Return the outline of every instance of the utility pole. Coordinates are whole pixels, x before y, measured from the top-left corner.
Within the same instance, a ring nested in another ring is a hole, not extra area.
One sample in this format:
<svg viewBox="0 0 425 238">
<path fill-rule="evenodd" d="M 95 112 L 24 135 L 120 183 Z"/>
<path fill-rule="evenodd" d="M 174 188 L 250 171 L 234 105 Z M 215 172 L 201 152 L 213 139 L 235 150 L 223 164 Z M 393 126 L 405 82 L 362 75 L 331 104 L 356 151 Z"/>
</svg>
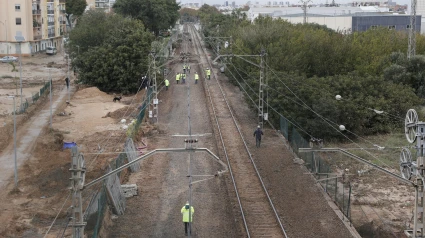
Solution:
<svg viewBox="0 0 425 238">
<path fill-rule="evenodd" d="M 70 84 L 70 80 L 69 71 L 70 65 L 69 54 L 67 54 L 67 61 L 68 65 L 67 63 L 68 68 L 67 73 L 68 83 L 69 85 Z M 68 85 L 67 84 L 68 88 L 67 86 L 68 100 L 69 103 L 70 101 L 70 90 Z M 79 46 L 78 49 L 79 51 Z"/>
<path fill-rule="evenodd" d="M 309 3 L 313 1 L 309 0 L 300 0 L 300 1 L 302 4 L 301 9 L 302 7 L 303 13 L 303 24 L 307 23 L 307 8 L 309 7 L 308 4 Z"/>
<path fill-rule="evenodd" d="M 73 228 L 73 232 L 72 238 L 84 238 L 84 228 L 86 224 L 83 219 L 82 196 L 82 190 L 84 186 L 85 178 L 85 173 L 86 169 L 83 155 L 78 152 L 78 148 L 76 146 L 71 148 L 72 161 L 70 170 L 72 175 L 71 179 L 72 205 L 72 215 L 73 221 L 71 225 Z"/>
<path fill-rule="evenodd" d="M 18 184 L 18 180 L 17 163 L 17 153 L 16 130 L 16 98 L 15 100 L 16 95 L 14 96 L 13 97 L 13 106 L 14 124 L 14 178 L 15 188 L 17 188 Z"/>
<path fill-rule="evenodd" d="M 263 129 L 264 115 L 264 87 L 265 85 L 263 81 L 264 81 L 264 57 L 265 53 L 264 49 L 261 50 L 260 59 L 260 69 L 259 88 L 259 92 L 258 111 L 259 120 L 259 124 Z"/>
<path fill-rule="evenodd" d="M 151 104 L 151 108 L 150 112 L 152 113 L 152 122 L 154 123 L 158 122 L 158 92 L 157 87 L 156 70 L 157 72 L 156 63 L 156 54 L 153 52 L 151 52 L 152 57 L 153 61 L 153 66 L 152 68 L 153 72 L 152 77 L 153 75 L 152 84 L 152 89 L 153 99 Z"/>
<path fill-rule="evenodd" d="M 51 68 L 49 68 L 49 92 L 50 108 L 50 129 L 52 129 L 52 85 L 51 72 Z"/>
<path fill-rule="evenodd" d="M 408 41 L 409 39 L 408 46 L 408 50 L 407 55 L 408 59 L 416 55 L 416 10 L 417 0 L 411 0 L 411 6 L 410 23 L 409 36 Z"/>
</svg>

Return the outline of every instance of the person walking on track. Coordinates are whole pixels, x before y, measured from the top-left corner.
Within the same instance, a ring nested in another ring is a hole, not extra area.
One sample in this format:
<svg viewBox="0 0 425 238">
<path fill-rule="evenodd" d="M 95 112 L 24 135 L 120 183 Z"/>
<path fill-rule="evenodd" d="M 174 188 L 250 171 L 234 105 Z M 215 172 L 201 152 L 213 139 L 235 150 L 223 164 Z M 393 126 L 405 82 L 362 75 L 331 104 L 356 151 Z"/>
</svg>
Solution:
<svg viewBox="0 0 425 238">
<path fill-rule="evenodd" d="M 207 68 L 206 71 L 206 76 L 208 79 L 209 81 L 210 79 L 211 72 L 209 68 Z"/>
<path fill-rule="evenodd" d="M 189 202 L 188 202 L 182 207 L 181 212 L 182 216 L 183 214 L 183 221 L 185 228 L 185 235 L 186 235 L 190 234 L 192 229 L 191 224 L 193 220 L 192 220 L 194 212 L 194 210 L 193 206 L 189 205 Z"/>
<path fill-rule="evenodd" d="M 194 75 L 195 83 L 196 84 L 197 84 L 199 77 L 199 76 L 196 71 Z"/>
<path fill-rule="evenodd" d="M 189 75 L 190 73 L 190 64 L 187 65 L 187 71 Z"/>
<path fill-rule="evenodd" d="M 180 80 L 181 75 L 182 74 L 178 73 L 176 75 L 176 81 L 178 85 Z"/>
<path fill-rule="evenodd" d="M 187 73 L 186 72 L 187 67 L 185 63 L 183 66 L 183 73 Z"/>
<path fill-rule="evenodd" d="M 259 148 L 261 143 L 261 138 L 263 134 L 262 130 L 261 129 L 260 125 L 259 124 L 257 128 L 254 132 L 254 136 L 256 139 L 256 147 Z"/>
<path fill-rule="evenodd" d="M 168 91 L 169 84 L 169 80 L 167 79 L 166 78 L 164 82 L 165 82 L 166 91 Z"/>
<path fill-rule="evenodd" d="M 186 75 L 185 73 L 184 73 L 182 74 L 181 75 L 183 85 L 184 83 L 185 85 Z"/>
</svg>

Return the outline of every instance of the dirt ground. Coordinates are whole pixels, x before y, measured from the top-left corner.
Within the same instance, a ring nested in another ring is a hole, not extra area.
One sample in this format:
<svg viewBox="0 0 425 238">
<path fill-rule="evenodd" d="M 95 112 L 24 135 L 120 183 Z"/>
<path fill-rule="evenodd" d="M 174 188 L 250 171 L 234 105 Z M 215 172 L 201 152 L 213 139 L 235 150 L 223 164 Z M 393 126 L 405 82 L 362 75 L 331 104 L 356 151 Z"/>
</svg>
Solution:
<svg viewBox="0 0 425 238">
<path fill-rule="evenodd" d="M 69 184 L 70 150 L 62 150 L 62 141 L 72 141 L 77 143 L 84 154 L 87 166 L 87 182 L 103 174 L 107 165 L 123 147 L 125 135 L 120 120 L 124 118 L 128 121 L 134 117 L 144 93 L 125 97 L 118 103 L 111 102 L 113 97 L 94 88 L 79 88 L 72 97 L 70 104 L 63 103 L 53 116 L 53 131 L 46 129 L 36 140 L 31 159 L 19 168 L 19 190 L 13 189 L 12 179 L 0 195 L 0 237 L 43 237 L 59 210 L 64 206 L 47 238 L 59 235 L 68 221 L 70 201 L 65 202 L 69 194 Z M 139 196 L 128 199 L 126 214 L 117 218 L 113 216 L 113 225 L 107 231 L 111 237 L 183 237 L 180 209 L 188 199 L 188 154 L 169 153 L 156 156 L 143 162 L 141 172 L 132 175 L 127 183 L 139 185 Z M 355 176 L 349 176 L 353 189 L 351 220 L 363 237 L 403 237 L 402 230 L 411 222 L 413 206 L 414 190 L 377 172 L 355 163 L 346 163 L 347 159 L 335 157 L 332 163 L 336 172 L 348 169 Z M 187 116 L 187 86 L 190 86 L 191 115 L 193 119 L 191 126 L 193 134 L 208 134 L 200 138 L 199 147 L 206 147 L 218 154 L 217 146 L 212 135 L 213 131 L 201 85 L 195 85 L 190 81 L 185 85 L 175 85 L 173 79 L 170 89 L 160 93 L 160 122 L 154 129 L 148 124 L 142 125 L 146 132 L 144 136 L 148 144 L 148 149 L 184 146 L 183 137 L 173 135 L 183 135 L 188 133 Z M 238 215 L 231 199 L 233 195 L 225 176 L 197 183 L 193 187 L 193 204 L 195 208 L 194 233 L 196 237 L 241 237 Z M 289 195 L 291 200 L 277 202 L 283 210 L 294 210 L 294 200 L 304 197 L 296 187 L 284 190 L 281 182 L 295 183 L 294 173 L 281 174 L 286 168 L 297 166 L 290 160 L 283 162 L 277 154 L 276 144 L 279 139 L 272 130 L 265 129 L 264 147 L 253 153 L 273 199 Z M 50 62 L 55 62 L 50 72 L 54 80 L 60 85 L 66 73 L 66 64 L 62 55 L 51 56 L 38 55 L 33 58 L 23 58 L 24 97 L 30 97 L 48 77 L 49 71 L 46 66 Z M 11 110 L 11 101 L 5 97 L 16 92 L 13 80 L 1 75 L 13 75 L 10 64 L 0 64 L 0 115 L 0 128 L 10 122 L 10 116 L 5 115 Z M 234 86 L 227 84 L 227 94 L 236 110 L 238 120 L 248 137 L 256 123 L 254 118 L 245 116 L 249 111 L 242 93 Z M 194 175 L 212 175 L 221 168 L 205 154 L 195 154 L 192 159 Z M 299 225 L 305 214 L 300 214 L 289 217 L 282 213 L 282 219 L 292 232 L 308 232 L 312 224 Z M 322 221 L 315 225 L 331 231 L 335 217 L 329 218 L 329 208 L 320 203 L 318 212 L 310 215 Z M 98 157 L 99 148 L 103 148 L 105 153 Z M 83 197 L 89 197 L 91 190 L 84 192 Z M 181 95 L 182 100 L 176 101 L 174 95 Z M 361 170 L 368 170 L 360 175 L 355 172 Z M 309 183 L 311 178 L 301 178 Z M 249 141 L 249 146 L 253 148 L 253 141 Z M 321 233 L 315 237 L 326 237 Z M 317 206 L 309 202 L 308 206 Z M 70 234 L 70 228 L 65 234 Z M 335 237 L 341 237 L 339 232 Z"/>
</svg>

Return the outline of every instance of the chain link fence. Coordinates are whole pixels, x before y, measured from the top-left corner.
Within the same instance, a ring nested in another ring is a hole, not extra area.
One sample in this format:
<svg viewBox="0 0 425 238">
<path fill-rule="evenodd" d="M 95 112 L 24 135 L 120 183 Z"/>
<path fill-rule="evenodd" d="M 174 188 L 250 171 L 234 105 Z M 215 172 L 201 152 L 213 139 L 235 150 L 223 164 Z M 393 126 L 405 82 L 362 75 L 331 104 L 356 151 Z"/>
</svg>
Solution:
<svg viewBox="0 0 425 238">
<path fill-rule="evenodd" d="M 307 141 L 285 117 L 281 116 L 280 119 L 280 131 L 287 140 L 298 157 L 304 161 L 304 164 L 317 180 L 325 191 L 332 199 L 346 217 L 350 220 L 351 216 L 350 206 L 351 196 L 351 184 L 344 184 L 344 174 L 341 178 L 332 173 L 331 165 L 319 155 L 313 152 L 307 152 L 299 153 L 298 148 L 310 148 L 309 141 Z"/>
</svg>

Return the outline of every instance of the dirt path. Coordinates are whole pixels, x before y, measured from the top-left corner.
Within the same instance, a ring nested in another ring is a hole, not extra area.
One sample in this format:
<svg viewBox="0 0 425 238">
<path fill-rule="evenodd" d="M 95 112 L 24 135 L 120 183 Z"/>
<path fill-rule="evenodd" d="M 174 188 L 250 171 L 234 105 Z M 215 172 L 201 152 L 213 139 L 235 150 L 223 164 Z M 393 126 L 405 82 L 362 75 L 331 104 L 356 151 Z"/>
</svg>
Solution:
<svg viewBox="0 0 425 238">
<path fill-rule="evenodd" d="M 25 161 L 31 158 L 31 154 L 35 141 L 40 134 L 41 131 L 46 124 L 49 123 L 50 117 L 50 108 L 47 104 L 44 109 L 31 118 L 31 120 L 25 124 L 23 128 L 17 128 L 18 132 L 17 145 L 17 163 L 18 167 L 22 165 Z M 5 150 L 1 152 L 0 157 L 0 162 L 2 165 L 0 168 L 0 188 L 4 188 L 9 181 L 13 181 L 14 168 L 14 152 L 13 139 L 9 146 Z M 67 93 L 67 88 L 63 87 L 59 94 L 52 97 L 52 108 L 53 114 L 57 107 L 66 99 Z M 18 181 L 19 179 L 19 173 L 18 175 Z"/>
</svg>

